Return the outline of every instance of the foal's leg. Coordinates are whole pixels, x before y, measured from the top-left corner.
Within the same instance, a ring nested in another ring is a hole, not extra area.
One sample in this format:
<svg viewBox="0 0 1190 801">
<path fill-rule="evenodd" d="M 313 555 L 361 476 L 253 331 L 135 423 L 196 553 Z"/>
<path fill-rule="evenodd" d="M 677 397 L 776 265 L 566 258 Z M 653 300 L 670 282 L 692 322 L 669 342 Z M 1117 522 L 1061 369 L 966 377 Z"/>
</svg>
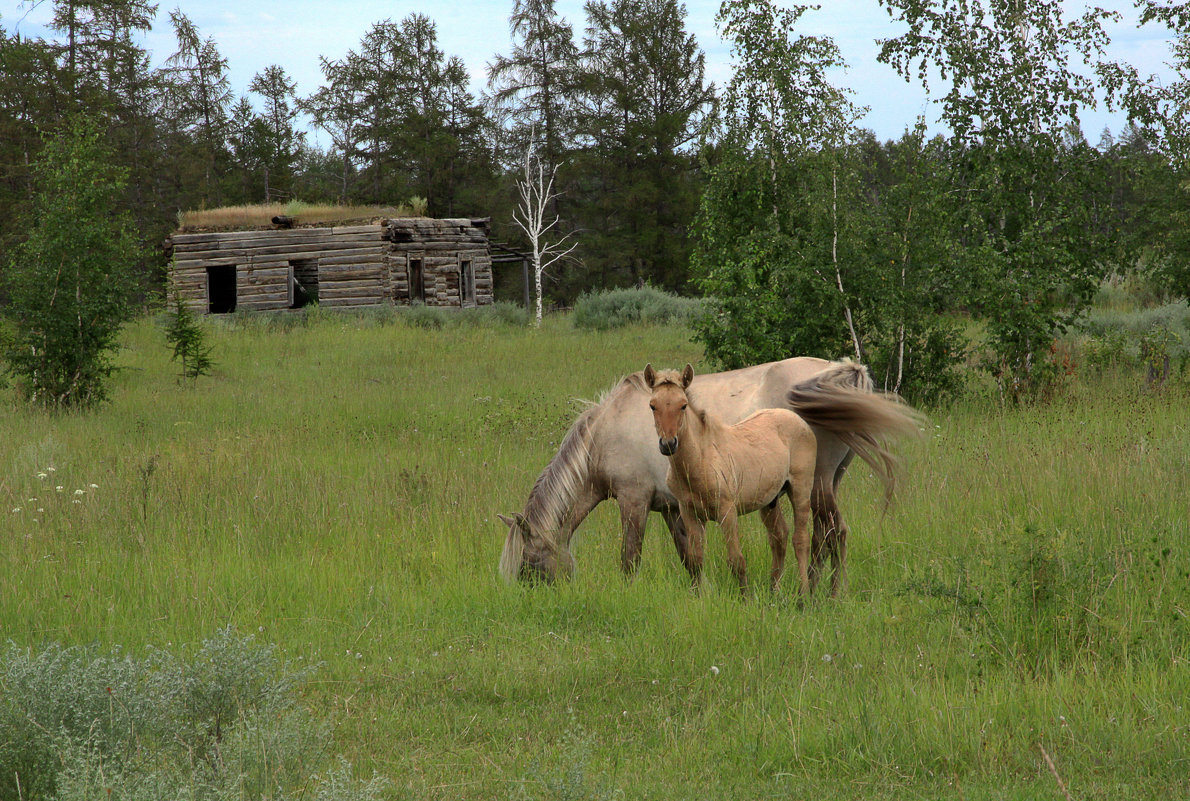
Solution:
<svg viewBox="0 0 1190 801">
<path fill-rule="evenodd" d="M 688 545 L 688 534 L 680 513 L 676 507 L 666 507 L 662 512 L 663 518 L 670 532 L 678 555 L 684 567 L 692 573 L 687 553 Z"/>
<path fill-rule="evenodd" d="M 741 594 L 747 593 L 746 561 L 740 546 L 738 527 L 738 518 L 736 510 L 732 506 L 719 521 L 721 529 L 725 537 L 728 563 L 737 580 Z"/>
<path fill-rule="evenodd" d="M 768 533 L 772 559 L 771 573 L 770 578 L 771 589 L 775 594 L 783 573 L 789 533 L 784 516 L 778 504 L 779 495 L 771 504 L 761 509 L 760 514 Z"/>
<path fill-rule="evenodd" d="M 696 516 L 691 508 L 684 505 L 680 507 L 681 520 L 684 526 L 687 538 L 683 561 L 692 578 L 692 582 L 695 587 L 700 585 L 704 555 L 705 533 L 705 523 Z"/>
<path fill-rule="evenodd" d="M 811 571 L 812 519 L 811 499 L 814 483 L 812 467 L 799 472 L 791 473 L 788 488 L 788 494 L 794 513 L 794 527 L 792 537 L 793 546 L 799 569 L 799 588 L 803 597 L 808 597 L 812 590 L 810 575 Z"/>
</svg>

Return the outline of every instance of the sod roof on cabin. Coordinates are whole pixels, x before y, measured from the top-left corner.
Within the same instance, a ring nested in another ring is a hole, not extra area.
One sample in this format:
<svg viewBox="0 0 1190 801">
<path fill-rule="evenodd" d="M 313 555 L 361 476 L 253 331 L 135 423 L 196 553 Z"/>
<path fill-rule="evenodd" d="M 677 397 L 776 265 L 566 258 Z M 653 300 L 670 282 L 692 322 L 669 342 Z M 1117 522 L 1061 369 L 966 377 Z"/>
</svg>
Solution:
<svg viewBox="0 0 1190 801">
<path fill-rule="evenodd" d="M 271 219 L 279 215 L 290 218 L 293 227 L 322 227 L 346 225 L 372 224 L 386 218 L 414 216 L 408 208 L 388 206 L 354 206 L 279 204 L 260 204 L 181 212 L 177 231 L 181 233 L 262 230 L 276 228 Z"/>
</svg>

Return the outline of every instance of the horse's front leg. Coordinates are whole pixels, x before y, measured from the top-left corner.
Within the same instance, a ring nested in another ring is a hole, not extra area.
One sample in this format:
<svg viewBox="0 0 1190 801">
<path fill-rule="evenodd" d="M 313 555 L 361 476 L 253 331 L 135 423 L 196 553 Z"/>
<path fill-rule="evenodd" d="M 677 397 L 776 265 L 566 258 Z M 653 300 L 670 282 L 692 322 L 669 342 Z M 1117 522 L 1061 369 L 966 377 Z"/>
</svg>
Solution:
<svg viewBox="0 0 1190 801">
<path fill-rule="evenodd" d="M 639 566 L 644 536 L 650 504 L 647 497 L 634 494 L 617 496 L 620 509 L 622 528 L 621 565 L 623 572 L 628 576 L 634 576 Z"/>
<path fill-rule="evenodd" d="M 771 589 L 775 594 L 784 570 L 789 534 L 788 528 L 783 514 L 778 504 L 780 496 L 769 505 L 760 510 L 762 520 L 768 532 L 772 561 L 770 580 Z"/>
<path fill-rule="evenodd" d="M 747 594 L 746 562 L 740 546 L 738 527 L 738 516 L 734 506 L 722 515 L 719 522 L 725 538 L 728 563 L 737 580 L 741 594 Z"/>
</svg>

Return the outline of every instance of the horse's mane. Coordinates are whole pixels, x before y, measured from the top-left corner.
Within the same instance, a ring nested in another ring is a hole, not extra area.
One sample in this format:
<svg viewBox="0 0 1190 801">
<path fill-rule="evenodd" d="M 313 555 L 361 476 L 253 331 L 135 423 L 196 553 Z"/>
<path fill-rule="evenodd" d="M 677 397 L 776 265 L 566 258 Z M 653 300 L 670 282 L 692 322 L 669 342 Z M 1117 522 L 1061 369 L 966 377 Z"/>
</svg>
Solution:
<svg viewBox="0 0 1190 801">
<path fill-rule="evenodd" d="M 590 474 L 590 456 L 594 425 L 604 410 L 625 391 L 645 391 L 643 380 L 638 372 L 625 377 L 610 389 L 604 392 L 597 401 L 590 402 L 567 431 L 556 453 L 537 478 L 527 499 L 523 514 L 532 536 L 547 547 L 556 548 L 556 533 L 573 506 L 580 491 Z M 515 529 L 507 539 L 500 563 L 501 573 L 510 580 L 515 578 L 523 563 L 524 537 L 516 535 Z"/>
</svg>

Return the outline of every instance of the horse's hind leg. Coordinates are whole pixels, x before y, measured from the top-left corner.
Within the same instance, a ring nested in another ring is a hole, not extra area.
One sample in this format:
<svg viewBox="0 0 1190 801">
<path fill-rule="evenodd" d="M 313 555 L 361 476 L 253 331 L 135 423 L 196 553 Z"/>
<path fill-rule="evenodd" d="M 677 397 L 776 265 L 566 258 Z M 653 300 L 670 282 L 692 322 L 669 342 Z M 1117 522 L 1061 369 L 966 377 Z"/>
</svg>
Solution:
<svg viewBox="0 0 1190 801">
<path fill-rule="evenodd" d="M 772 561 L 770 580 L 771 590 L 775 593 L 779 585 L 784 569 L 789 533 L 785 518 L 778 504 L 780 495 L 772 503 L 760 510 L 760 516 L 768 532 Z"/>
<path fill-rule="evenodd" d="M 849 531 L 837 504 L 838 486 L 852 457 L 850 452 L 836 471 L 831 496 L 831 517 L 834 535 L 831 539 L 832 545 L 830 552 L 833 570 L 831 585 L 831 597 L 838 597 L 847 590 L 847 580 L 846 561 L 847 539 Z"/>
<path fill-rule="evenodd" d="M 812 550 L 811 589 L 815 588 L 821 576 L 824 563 L 829 555 L 832 570 L 830 596 L 837 597 L 846 590 L 846 550 L 848 530 L 837 503 L 836 482 L 826 489 L 821 482 L 816 480 L 813 492 L 814 533 Z"/>
</svg>

